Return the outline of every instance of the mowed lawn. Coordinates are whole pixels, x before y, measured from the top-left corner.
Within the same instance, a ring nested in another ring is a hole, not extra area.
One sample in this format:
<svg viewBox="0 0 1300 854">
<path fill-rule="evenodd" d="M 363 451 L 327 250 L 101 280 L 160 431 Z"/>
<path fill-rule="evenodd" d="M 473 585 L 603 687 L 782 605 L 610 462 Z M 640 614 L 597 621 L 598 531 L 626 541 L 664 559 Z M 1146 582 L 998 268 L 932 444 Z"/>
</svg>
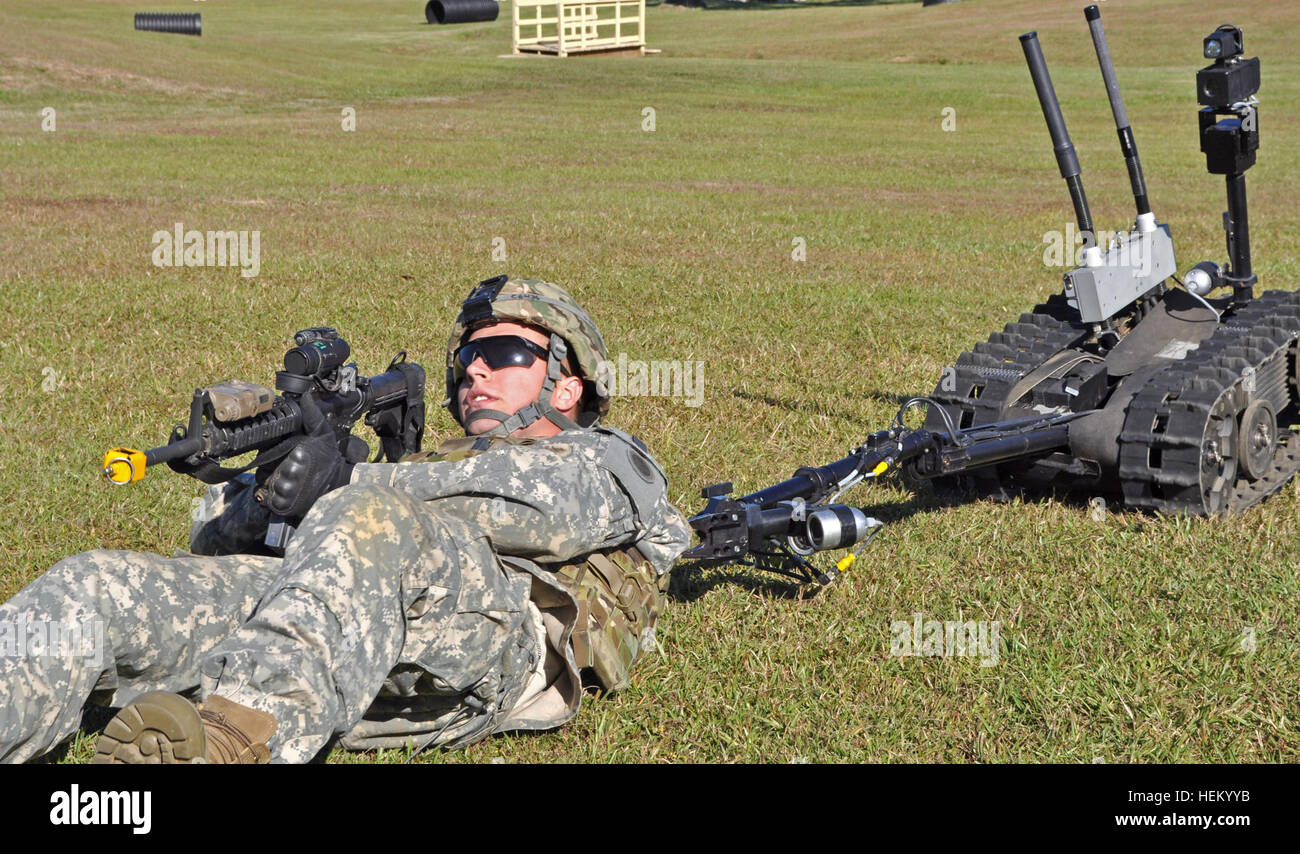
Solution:
<svg viewBox="0 0 1300 854">
<path fill-rule="evenodd" d="M 665 6 L 648 9 L 649 57 L 510 58 L 510 4 L 496 23 L 427 27 L 417 0 L 169 3 L 151 9 L 203 13 L 202 38 L 132 31 L 133 3 L 6 0 L 0 10 L 0 592 L 5 600 L 63 556 L 96 547 L 167 552 L 187 546 L 189 510 L 202 485 L 164 469 L 123 490 L 98 477 L 105 449 L 162 444 L 197 386 L 234 377 L 269 383 L 295 329 L 328 323 L 343 331 L 364 374 L 379 372 L 400 348 L 430 369 L 431 438 L 453 430 L 438 404 L 445 335 L 457 305 L 477 280 L 501 273 L 544 277 L 568 286 L 600 321 L 616 358 L 703 362 L 703 402 L 651 396 L 618 399 L 611 422 L 643 436 L 669 471 L 672 498 L 687 515 L 700 509 L 699 488 L 726 479 L 747 492 L 837 457 L 891 420 L 901 398 L 930 392 L 945 365 L 1060 287 L 1060 271 L 1043 264 L 1044 237 L 1072 216 L 1016 36 L 1037 28 L 1079 154 L 1098 227 L 1121 228 L 1133 217 L 1128 185 L 1081 6 L 1018 0 L 694 10 Z M 1149 517 L 1045 497 L 943 506 L 890 480 L 847 496 L 890 524 L 847 574 L 827 589 L 804 592 L 754 573 L 681 568 L 656 655 L 621 695 L 589 701 L 575 721 L 552 734 L 490 739 L 459 753 L 427 752 L 420 762 L 1277 762 L 1299 758 L 1298 493 L 1292 486 L 1241 518 L 1209 521 Z M 1182 271 L 1205 258 L 1223 260 L 1223 181 L 1206 173 L 1198 146 L 1194 82 L 1203 37 L 1226 20 L 1239 25 L 1262 64 L 1260 162 L 1249 174 L 1253 252 L 1262 289 L 1300 287 L 1300 58 L 1300 6 L 1272 1 L 1127 0 L 1102 9 L 1158 217 L 1171 223 Z M 261 258 L 255 278 L 234 267 L 154 267 L 152 234 L 179 224 L 198 230 L 258 230 Z M 922 619 L 999 621 L 999 660 L 890 656 L 891 622 Z M 404 753 L 335 754 L 330 761 L 401 762 Z M 81 736 L 64 760 L 84 761 L 94 741 Z"/>
</svg>

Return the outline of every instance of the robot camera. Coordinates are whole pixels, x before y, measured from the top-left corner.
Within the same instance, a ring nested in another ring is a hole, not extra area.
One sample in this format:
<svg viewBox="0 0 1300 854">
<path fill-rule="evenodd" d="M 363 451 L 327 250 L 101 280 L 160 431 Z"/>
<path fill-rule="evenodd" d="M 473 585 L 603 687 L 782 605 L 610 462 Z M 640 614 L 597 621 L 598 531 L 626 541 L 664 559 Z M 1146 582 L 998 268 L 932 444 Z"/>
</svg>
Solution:
<svg viewBox="0 0 1300 854">
<path fill-rule="evenodd" d="M 1231 25 L 1223 25 L 1204 39 L 1204 57 L 1214 60 L 1214 64 L 1201 69 L 1197 74 L 1198 103 L 1203 106 L 1226 109 L 1233 105 L 1246 101 L 1260 89 L 1260 68 L 1258 58 L 1245 59 L 1241 57 L 1243 50 L 1243 38 L 1241 29 Z"/>
<path fill-rule="evenodd" d="M 1227 61 L 1239 56 L 1243 50 L 1243 37 L 1241 28 L 1230 25 L 1223 25 L 1204 39 L 1204 56 L 1208 59 Z"/>
</svg>

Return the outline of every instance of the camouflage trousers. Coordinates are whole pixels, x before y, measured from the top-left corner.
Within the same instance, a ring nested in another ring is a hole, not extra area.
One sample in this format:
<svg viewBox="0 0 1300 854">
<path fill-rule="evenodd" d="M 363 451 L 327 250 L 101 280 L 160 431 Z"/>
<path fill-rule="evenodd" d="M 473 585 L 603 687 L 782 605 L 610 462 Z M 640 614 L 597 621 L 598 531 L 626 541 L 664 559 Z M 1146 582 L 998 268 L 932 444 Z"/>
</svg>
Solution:
<svg viewBox="0 0 1300 854">
<path fill-rule="evenodd" d="M 65 558 L 0 608 L 0 625 L 22 626 L 18 654 L 0 655 L 0 761 L 20 762 L 43 754 L 77 731 L 86 703 L 119 706 L 150 690 L 167 690 L 201 699 L 213 693 L 275 715 L 279 727 L 270 744 L 273 762 L 305 762 L 358 723 L 377 697 L 419 708 L 425 729 L 440 742 L 465 743 L 487 735 L 519 697 L 542 649 L 526 613 L 531 576 L 504 567 L 480 530 L 388 487 L 353 484 L 322 497 L 304 520 L 283 557 L 160 555 L 102 550 Z M 81 643 L 74 649 L 64 642 L 72 625 L 82 628 Z M 33 626 L 46 626 L 43 642 L 34 642 Z"/>
</svg>

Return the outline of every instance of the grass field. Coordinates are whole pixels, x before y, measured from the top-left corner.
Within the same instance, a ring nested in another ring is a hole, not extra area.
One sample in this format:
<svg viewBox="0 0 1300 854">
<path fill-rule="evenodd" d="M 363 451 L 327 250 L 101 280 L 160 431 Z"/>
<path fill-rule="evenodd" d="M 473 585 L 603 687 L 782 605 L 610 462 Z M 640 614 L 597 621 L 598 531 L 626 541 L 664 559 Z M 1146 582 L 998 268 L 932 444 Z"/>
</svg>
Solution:
<svg viewBox="0 0 1300 854">
<path fill-rule="evenodd" d="M 613 351 L 634 359 L 703 360 L 704 405 L 651 396 L 618 400 L 612 422 L 642 436 L 668 469 L 675 504 L 694 513 L 700 487 L 725 479 L 748 491 L 836 457 L 890 420 L 902 397 L 929 392 L 944 365 L 1061 285 L 1042 259 L 1044 233 L 1064 227 L 1071 214 L 1016 36 L 1037 28 L 1081 159 L 1098 226 L 1118 229 L 1131 218 L 1131 198 L 1080 3 L 974 0 L 923 9 L 918 3 L 690 10 L 665 5 L 648 10 L 649 57 L 510 58 L 509 4 L 497 23 L 426 27 L 419 2 L 223 1 L 170 7 L 204 14 L 202 38 L 133 32 L 131 3 L 6 0 L 0 14 L 0 593 L 5 600 L 63 556 L 97 546 L 168 553 L 186 545 L 195 481 L 161 471 L 128 490 L 108 488 L 97 469 L 108 447 L 161 444 L 196 386 L 233 377 L 268 383 L 295 329 L 326 323 L 341 328 L 365 374 L 404 348 L 435 375 L 453 310 L 476 281 L 505 271 L 566 284 L 601 322 Z M 681 570 L 657 655 L 623 694 L 587 703 L 574 723 L 543 736 L 492 738 L 463 752 L 421 755 L 426 762 L 1274 762 L 1300 759 L 1299 494 L 1291 487 L 1240 519 L 1202 521 L 1113 512 L 1096 521 L 1085 505 L 1048 498 L 944 507 L 888 481 L 849 496 L 890 523 L 849 574 L 812 597 L 744 572 Z M 1198 146 L 1193 82 L 1203 36 L 1229 19 L 1263 63 L 1261 159 L 1249 175 L 1254 262 L 1263 289 L 1300 287 L 1300 57 L 1300 6 L 1275 1 L 1115 0 L 1102 8 L 1158 216 L 1172 224 L 1181 267 L 1222 256 L 1223 181 L 1207 175 Z M 891 621 L 925 619 L 1001 621 L 1001 660 L 889 657 Z M 152 266 L 152 233 L 185 228 L 260 230 L 261 271 Z M 335 754 L 330 761 L 398 761 L 402 756 Z M 83 761 L 93 741 L 81 736 L 65 759 Z M 429 434 L 449 434 L 453 423 L 439 411 Z M 355 110 L 355 131 L 343 130 L 343 108 Z"/>
</svg>

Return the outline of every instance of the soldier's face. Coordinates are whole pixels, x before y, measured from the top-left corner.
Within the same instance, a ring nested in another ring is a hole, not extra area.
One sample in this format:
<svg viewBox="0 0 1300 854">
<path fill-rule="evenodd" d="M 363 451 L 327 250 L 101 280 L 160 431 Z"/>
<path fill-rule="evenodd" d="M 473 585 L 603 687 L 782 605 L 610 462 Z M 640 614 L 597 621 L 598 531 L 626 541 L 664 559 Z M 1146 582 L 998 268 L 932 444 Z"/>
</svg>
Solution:
<svg viewBox="0 0 1300 854">
<path fill-rule="evenodd" d="M 466 367 L 466 375 L 458 386 L 458 402 L 463 421 L 478 409 L 489 409 L 511 414 L 537 400 L 546 377 L 547 359 L 537 357 L 529 366 L 510 366 L 492 370 L 480 356 Z M 532 327 L 510 322 L 502 322 L 474 330 L 467 341 L 500 336 L 518 336 L 534 343 L 545 349 L 549 346 L 549 335 Z M 552 392 L 551 405 L 561 412 L 571 409 L 576 402 L 573 387 L 581 394 L 581 381 L 575 378 L 563 378 Z M 557 434 L 560 429 L 544 418 L 513 434 L 521 436 L 545 436 Z M 488 432 L 499 425 L 499 421 L 483 418 L 470 423 L 467 432 L 472 435 Z"/>
</svg>

